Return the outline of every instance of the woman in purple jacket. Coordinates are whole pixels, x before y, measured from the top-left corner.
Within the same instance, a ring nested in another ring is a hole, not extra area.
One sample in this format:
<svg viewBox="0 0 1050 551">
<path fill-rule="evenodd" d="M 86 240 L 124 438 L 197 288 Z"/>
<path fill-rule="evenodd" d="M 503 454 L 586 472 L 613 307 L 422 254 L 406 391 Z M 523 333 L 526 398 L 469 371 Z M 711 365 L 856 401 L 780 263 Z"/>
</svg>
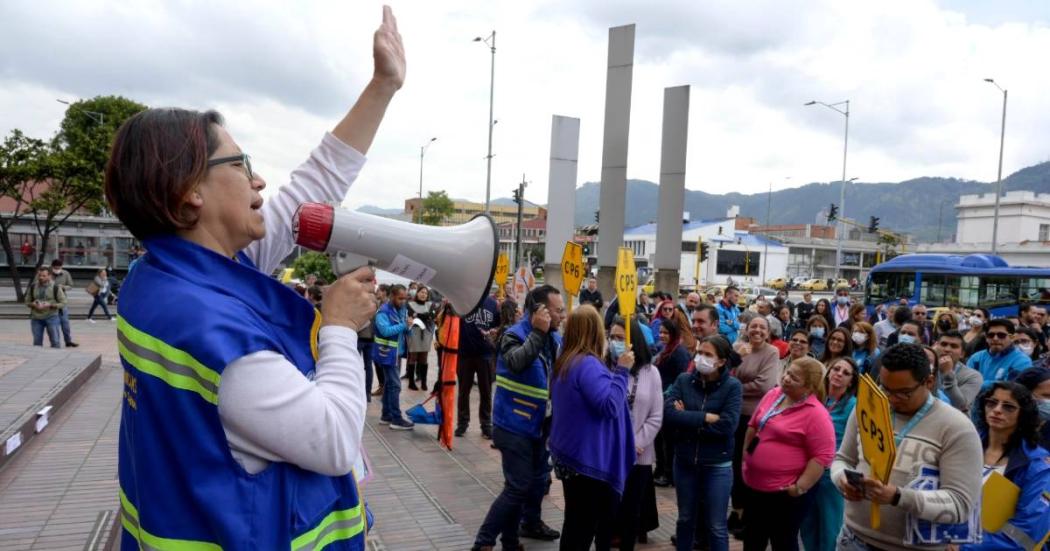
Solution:
<svg viewBox="0 0 1050 551">
<path fill-rule="evenodd" d="M 630 470 L 635 461 L 636 451 L 628 404 L 628 368 L 634 365 L 634 352 L 625 351 L 611 370 L 602 360 L 606 347 L 602 318 L 592 306 L 585 305 L 574 310 L 567 320 L 561 355 L 556 360 L 550 384 L 552 423 L 549 447 L 557 476 L 562 482 L 565 502 L 564 521 L 560 542 L 560 550 L 589 549 L 593 540 L 597 550 L 609 549 L 615 515 Z"/>
<path fill-rule="evenodd" d="M 656 508 L 652 466 L 655 458 L 654 441 L 663 419 L 663 396 L 660 375 L 657 369 L 651 365 L 651 356 L 638 321 L 631 320 L 631 351 L 634 355 L 634 360 L 629 372 L 627 402 L 630 409 L 636 454 L 635 463 L 628 476 L 615 524 L 621 551 L 633 551 L 639 533 L 649 531 L 642 521 L 644 507 Z M 610 329 L 607 365 L 615 366 L 626 352 L 625 343 L 626 332 L 624 319 L 617 315 Z"/>
</svg>

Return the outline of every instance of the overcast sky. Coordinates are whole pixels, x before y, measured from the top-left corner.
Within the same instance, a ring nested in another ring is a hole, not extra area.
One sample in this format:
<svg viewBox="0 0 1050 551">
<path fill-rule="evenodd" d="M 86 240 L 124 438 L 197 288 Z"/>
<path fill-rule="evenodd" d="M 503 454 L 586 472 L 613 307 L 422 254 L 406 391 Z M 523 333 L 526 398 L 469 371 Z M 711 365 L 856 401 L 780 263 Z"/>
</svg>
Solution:
<svg viewBox="0 0 1050 551">
<path fill-rule="evenodd" d="M 848 177 L 865 182 L 897 181 L 926 175 L 995 181 L 1002 93 L 981 79 L 991 77 L 1010 90 L 1004 174 L 1050 159 L 1050 71 L 1044 70 L 1050 46 L 1050 2 L 1043 0 L 887 0 L 880 2 L 844 2 L 832 0 L 544 0 L 538 1 L 448 0 L 441 2 L 393 2 L 408 56 L 408 79 L 390 109 L 347 204 L 399 207 L 419 190 L 419 146 L 436 136 L 425 158 L 424 191 L 443 189 L 454 197 L 484 200 L 490 51 L 472 38 L 497 30 L 493 197 L 506 197 L 525 173 L 530 201 L 546 202 L 551 116 L 557 114 L 581 118 L 579 184 L 600 179 L 608 27 L 637 24 L 628 168 L 628 177 L 658 181 L 662 96 L 665 86 L 692 85 L 686 187 L 713 193 L 757 192 L 840 178 L 844 117 L 821 106 L 802 107 L 811 98 L 830 103 L 851 99 Z M 348 108 L 371 75 L 371 39 L 381 15 L 380 1 L 71 1 L 3 0 L 0 13 L 0 133 L 17 127 L 39 138 L 54 134 L 66 106 L 56 102 L 116 93 L 149 105 L 221 110 L 234 137 L 275 189 Z"/>
</svg>

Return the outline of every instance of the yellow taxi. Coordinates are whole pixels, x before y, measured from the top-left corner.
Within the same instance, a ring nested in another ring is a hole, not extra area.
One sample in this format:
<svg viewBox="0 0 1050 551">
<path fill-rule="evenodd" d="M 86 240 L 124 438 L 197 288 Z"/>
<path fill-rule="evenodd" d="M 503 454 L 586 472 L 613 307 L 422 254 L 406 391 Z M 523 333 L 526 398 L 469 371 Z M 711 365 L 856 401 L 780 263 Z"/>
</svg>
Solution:
<svg viewBox="0 0 1050 551">
<path fill-rule="evenodd" d="M 825 279 L 810 279 L 803 283 L 799 287 L 800 289 L 806 291 L 827 291 L 827 283 Z"/>
</svg>

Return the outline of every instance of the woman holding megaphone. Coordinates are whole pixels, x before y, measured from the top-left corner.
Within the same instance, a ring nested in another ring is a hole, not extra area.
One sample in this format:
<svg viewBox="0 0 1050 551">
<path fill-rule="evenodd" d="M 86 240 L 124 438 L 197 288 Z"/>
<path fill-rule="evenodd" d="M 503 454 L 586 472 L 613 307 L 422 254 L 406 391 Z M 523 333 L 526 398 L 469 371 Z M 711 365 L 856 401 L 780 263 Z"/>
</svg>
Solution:
<svg viewBox="0 0 1050 551">
<path fill-rule="evenodd" d="M 118 343 L 125 377 L 119 449 L 119 476 L 124 548 L 199 547 L 234 549 L 315 548 L 362 549 L 368 516 L 352 470 L 360 461 L 360 443 L 366 409 L 363 362 L 356 348 L 357 331 L 365 327 L 376 310 L 374 270 L 365 267 L 340 278 L 326 291 L 320 315 L 308 302 L 267 275 L 293 249 L 292 216 L 302 202 L 342 201 L 360 170 L 388 104 L 405 79 L 405 58 L 394 15 L 384 6 L 383 20 L 373 39 L 374 75 L 356 103 L 291 177 L 291 182 L 265 204 L 259 193 L 266 185 L 227 130 L 219 113 L 173 109 L 150 109 L 132 116 L 117 132 L 106 171 L 105 190 L 110 208 L 149 251 L 125 280 L 118 312 Z"/>
</svg>

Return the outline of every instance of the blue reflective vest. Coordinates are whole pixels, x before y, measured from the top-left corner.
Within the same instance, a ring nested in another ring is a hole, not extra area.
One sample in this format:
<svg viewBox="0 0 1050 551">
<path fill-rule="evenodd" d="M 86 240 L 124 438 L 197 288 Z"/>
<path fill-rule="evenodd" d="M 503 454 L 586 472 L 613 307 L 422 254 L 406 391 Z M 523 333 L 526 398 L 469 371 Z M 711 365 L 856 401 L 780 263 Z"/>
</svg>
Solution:
<svg viewBox="0 0 1050 551">
<path fill-rule="evenodd" d="M 375 317 L 374 326 L 374 344 L 372 348 L 373 361 L 379 365 L 386 366 L 394 366 L 398 365 L 401 351 L 405 350 L 404 336 L 407 330 L 406 325 L 406 317 L 404 310 L 398 311 L 389 302 L 385 302 L 379 309 Z"/>
<path fill-rule="evenodd" d="M 124 376 L 118 463 L 123 549 L 319 549 L 364 550 L 365 511 L 352 473 L 334 478 L 276 461 L 257 474 L 248 474 L 232 456 L 218 413 L 218 392 L 224 367 L 240 357 L 263 350 L 278 352 L 299 368 L 304 377 L 311 377 L 315 364 L 315 337 L 321 321 L 312 306 L 294 292 L 258 271 L 242 252 L 234 261 L 173 235 L 146 239 L 148 251 L 125 280 L 118 312 L 118 344 Z"/>
<path fill-rule="evenodd" d="M 541 438 L 543 421 L 546 416 L 549 393 L 549 379 L 555 358 L 561 346 L 560 336 L 555 331 L 549 335 L 553 340 L 555 350 L 551 350 L 549 338 L 544 349 L 528 368 L 517 374 L 506 367 L 501 351 L 497 356 L 495 390 L 492 419 L 495 425 L 505 430 L 518 434 L 535 438 Z M 527 316 L 506 331 L 524 342 L 533 329 Z"/>
</svg>

